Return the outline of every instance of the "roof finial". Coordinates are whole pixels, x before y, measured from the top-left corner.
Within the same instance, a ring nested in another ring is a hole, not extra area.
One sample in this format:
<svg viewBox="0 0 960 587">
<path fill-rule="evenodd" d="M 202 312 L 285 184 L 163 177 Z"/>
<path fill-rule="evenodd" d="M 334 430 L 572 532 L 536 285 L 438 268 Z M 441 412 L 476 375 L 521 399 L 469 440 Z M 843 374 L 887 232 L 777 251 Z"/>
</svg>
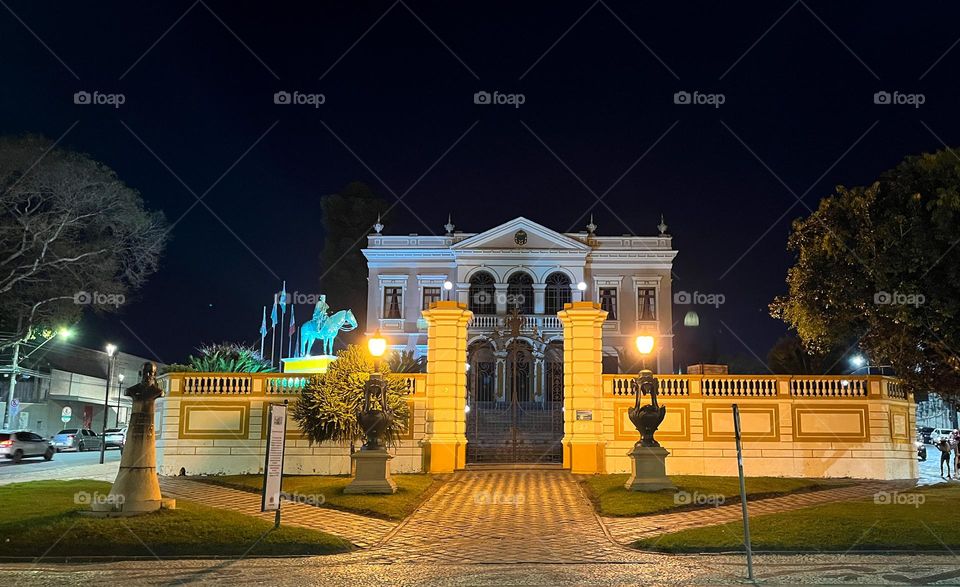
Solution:
<svg viewBox="0 0 960 587">
<path fill-rule="evenodd" d="M 668 227 L 665 223 L 663 214 L 661 214 L 661 219 L 658 228 L 660 235 L 666 235 L 666 230 L 667 232 Z"/>
<path fill-rule="evenodd" d="M 446 230 L 447 235 L 452 235 L 454 231 L 455 226 L 452 222 L 452 215 L 448 213 L 448 222 L 443 226 Z"/>
<path fill-rule="evenodd" d="M 597 226 L 594 222 L 594 218 L 592 213 L 591 212 L 590 221 L 586 226 L 589 234 L 592 235 L 594 234 L 597 227 Z"/>
<path fill-rule="evenodd" d="M 377 222 L 372 226 L 377 234 L 381 234 L 382 230 L 383 230 L 384 226 L 381 221 L 381 214 L 378 212 Z"/>
</svg>

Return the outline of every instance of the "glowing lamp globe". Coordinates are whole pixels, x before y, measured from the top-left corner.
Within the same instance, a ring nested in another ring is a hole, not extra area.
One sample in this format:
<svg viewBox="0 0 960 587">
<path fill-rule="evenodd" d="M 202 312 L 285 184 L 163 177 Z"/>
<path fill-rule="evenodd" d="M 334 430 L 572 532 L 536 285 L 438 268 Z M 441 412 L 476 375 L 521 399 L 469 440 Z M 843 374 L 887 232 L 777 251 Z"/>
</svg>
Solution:
<svg viewBox="0 0 960 587">
<path fill-rule="evenodd" d="M 636 337 L 636 346 L 639 353 L 643 355 L 649 355 L 652 351 L 654 347 L 654 337 L 647 335 L 641 335 Z"/>
<path fill-rule="evenodd" d="M 387 341 L 380 333 L 379 328 L 368 341 L 368 348 L 372 356 L 379 358 L 385 353 Z"/>
<path fill-rule="evenodd" d="M 700 324 L 698 313 L 694 311 L 689 311 L 685 314 L 684 321 L 684 326 L 691 327 L 698 327 Z"/>
</svg>

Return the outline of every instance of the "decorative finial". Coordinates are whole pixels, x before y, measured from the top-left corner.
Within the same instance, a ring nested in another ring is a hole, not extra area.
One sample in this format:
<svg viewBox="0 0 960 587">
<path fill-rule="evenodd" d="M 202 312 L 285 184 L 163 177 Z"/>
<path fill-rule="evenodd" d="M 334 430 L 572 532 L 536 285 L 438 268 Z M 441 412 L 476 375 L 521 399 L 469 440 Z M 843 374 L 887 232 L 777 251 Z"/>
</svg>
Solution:
<svg viewBox="0 0 960 587">
<path fill-rule="evenodd" d="M 446 230 L 447 235 L 452 235 L 454 231 L 455 226 L 452 222 L 452 215 L 448 213 L 448 222 L 443 226 Z"/>
<path fill-rule="evenodd" d="M 381 233 L 384 227 L 384 226 L 381 222 L 381 216 L 379 212 L 378 211 L 378 216 L 377 221 L 373 226 L 374 229 L 377 234 Z"/>
<path fill-rule="evenodd" d="M 594 234 L 597 227 L 597 226 L 594 222 L 594 218 L 592 213 L 591 212 L 590 220 L 589 224 L 586 227 L 588 231 L 589 234 Z"/>
<path fill-rule="evenodd" d="M 667 232 L 668 227 L 665 223 L 663 214 L 661 214 L 661 219 L 659 224 L 658 227 L 660 235 L 666 235 L 666 230 Z"/>
</svg>

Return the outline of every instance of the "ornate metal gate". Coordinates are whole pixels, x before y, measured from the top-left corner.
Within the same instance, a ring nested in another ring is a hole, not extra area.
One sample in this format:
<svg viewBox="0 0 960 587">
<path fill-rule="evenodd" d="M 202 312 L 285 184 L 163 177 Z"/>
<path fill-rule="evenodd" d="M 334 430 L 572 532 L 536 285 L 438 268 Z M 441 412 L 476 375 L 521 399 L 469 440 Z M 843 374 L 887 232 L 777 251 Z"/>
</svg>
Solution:
<svg viewBox="0 0 960 587">
<path fill-rule="evenodd" d="M 563 411 L 563 373 L 562 346 L 557 343 L 545 344 L 538 332 L 521 333 L 522 318 L 515 313 L 507 318 L 505 331 L 495 332 L 491 341 L 471 346 L 466 420 L 467 464 L 500 463 L 562 463 Z"/>
</svg>

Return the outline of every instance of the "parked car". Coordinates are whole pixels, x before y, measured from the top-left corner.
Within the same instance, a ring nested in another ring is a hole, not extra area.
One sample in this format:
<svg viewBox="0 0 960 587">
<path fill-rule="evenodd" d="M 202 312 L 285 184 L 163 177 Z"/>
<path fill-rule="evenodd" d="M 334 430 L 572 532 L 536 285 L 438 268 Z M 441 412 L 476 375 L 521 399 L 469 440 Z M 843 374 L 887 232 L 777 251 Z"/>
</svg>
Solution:
<svg viewBox="0 0 960 587">
<path fill-rule="evenodd" d="M 123 428 L 109 428 L 104 431 L 103 438 L 106 448 L 115 447 L 123 450 L 127 428 Z"/>
<path fill-rule="evenodd" d="M 73 428 L 61 430 L 53 438 L 53 446 L 56 451 L 73 450 L 80 452 L 88 450 L 99 450 L 101 446 L 101 439 L 92 429 L 84 429 Z"/>
<path fill-rule="evenodd" d="M 937 428 L 932 430 L 931 435 L 931 443 L 935 444 L 944 438 L 949 440 L 949 439 L 953 432 L 953 429 L 949 428 Z"/>
<path fill-rule="evenodd" d="M 931 435 L 934 429 L 935 428 L 929 427 L 923 427 L 918 429 L 918 432 L 921 437 L 921 441 L 926 444 L 932 444 L 932 440 Z"/>
<path fill-rule="evenodd" d="M 46 460 L 51 460 L 55 452 L 49 441 L 36 434 L 26 431 L 13 431 L 9 432 L 0 432 L 0 454 L 16 463 L 20 463 L 23 458 L 34 457 L 42 457 Z"/>
<path fill-rule="evenodd" d="M 927 450 L 926 446 L 923 442 L 918 440 L 915 444 L 917 449 L 917 456 L 920 461 L 926 461 L 927 457 Z"/>
</svg>

